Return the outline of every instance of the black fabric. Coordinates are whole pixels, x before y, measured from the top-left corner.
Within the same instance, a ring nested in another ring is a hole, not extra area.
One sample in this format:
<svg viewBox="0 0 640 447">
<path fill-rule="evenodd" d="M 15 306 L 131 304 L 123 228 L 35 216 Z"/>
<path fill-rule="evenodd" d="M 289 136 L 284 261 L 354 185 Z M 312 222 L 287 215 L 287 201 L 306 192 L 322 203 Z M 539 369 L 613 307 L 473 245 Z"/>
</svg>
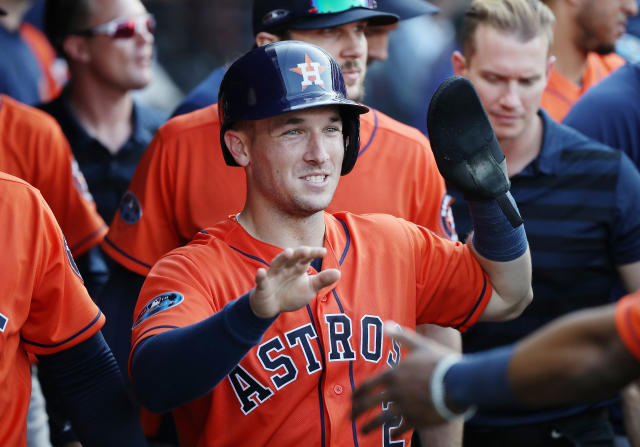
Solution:
<svg viewBox="0 0 640 447">
<path fill-rule="evenodd" d="M 106 318 L 106 322 L 102 330 L 105 339 L 110 347 L 124 377 L 128 377 L 128 364 L 131 342 L 131 329 L 133 321 L 133 315 L 138 296 L 146 277 L 132 272 L 119 264 L 106 257 L 109 262 L 110 277 L 96 301 Z"/>
<path fill-rule="evenodd" d="M 78 437 L 84 447 L 113 446 L 133 447 L 146 446 L 147 444 L 141 428 L 136 408 L 127 390 L 115 360 L 101 333 L 97 332 L 94 336 L 75 346 L 55 354 L 38 356 L 41 383 L 47 397 L 54 399 L 64 413 L 69 416 Z"/>
<path fill-rule="evenodd" d="M 103 253 L 98 244 L 80 256 L 74 259 L 83 280 L 86 288 L 90 296 L 95 300 L 101 293 L 103 288 L 107 282 L 109 277 L 109 269 Z"/>
</svg>

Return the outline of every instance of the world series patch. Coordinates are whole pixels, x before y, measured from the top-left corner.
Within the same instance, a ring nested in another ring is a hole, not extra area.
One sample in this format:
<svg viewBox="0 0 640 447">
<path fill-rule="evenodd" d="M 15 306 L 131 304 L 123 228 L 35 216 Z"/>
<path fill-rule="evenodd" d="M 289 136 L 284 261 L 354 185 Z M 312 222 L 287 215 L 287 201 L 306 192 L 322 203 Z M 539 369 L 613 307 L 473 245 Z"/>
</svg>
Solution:
<svg viewBox="0 0 640 447">
<path fill-rule="evenodd" d="M 170 308 L 177 306 L 184 301 L 184 297 L 180 293 L 174 292 L 169 292 L 158 296 L 149 301 L 140 312 L 133 324 L 132 330 L 148 318 Z"/>
<path fill-rule="evenodd" d="M 140 219 L 142 215 L 142 208 L 140 203 L 138 199 L 133 192 L 127 191 L 122 198 L 119 209 L 121 218 L 128 224 L 133 224 L 137 223 Z"/>
<path fill-rule="evenodd" d="M 4 332 L 7 324 L 8 322 L 8 318 L 4 315 L 0 313 L 0 332 Z"/>
</svg>

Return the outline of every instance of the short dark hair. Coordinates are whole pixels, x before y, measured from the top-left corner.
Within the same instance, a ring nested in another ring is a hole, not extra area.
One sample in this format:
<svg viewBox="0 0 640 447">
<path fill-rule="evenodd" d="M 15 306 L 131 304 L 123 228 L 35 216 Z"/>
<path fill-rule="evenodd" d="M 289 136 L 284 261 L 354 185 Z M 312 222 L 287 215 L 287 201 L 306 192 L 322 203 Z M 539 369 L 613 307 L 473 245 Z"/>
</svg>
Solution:
<svg viewBox="0 0 640 447">
<path fill-rule="evenodd" d="M 60 55 L 64 56 L 63 45 L 64 39 L 68 36 L 84 29 L 88 26 L 89 19 L 91 15 L 91 0 L 47 0 L 46 3 L 44 17 L 44 31 L 51 43 Z"/>
</svg>

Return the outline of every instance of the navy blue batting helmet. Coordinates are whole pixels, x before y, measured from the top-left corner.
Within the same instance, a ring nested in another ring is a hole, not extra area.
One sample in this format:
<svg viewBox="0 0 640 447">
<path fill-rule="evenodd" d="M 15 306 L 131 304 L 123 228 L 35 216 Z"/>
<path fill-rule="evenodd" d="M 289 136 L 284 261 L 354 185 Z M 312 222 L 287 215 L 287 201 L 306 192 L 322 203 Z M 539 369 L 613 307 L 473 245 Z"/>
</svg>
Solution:
<svg viewBox="0 0 640 447">
<path fill-rule="evenodd" d="M 327 105 L 338 106 L 341 115 L 345 147 L 345 153 L 341 173 L 343 175 L 351 171 L 356 161 L 359 149 L 359 115 L 368 112 L 368 108 L 347 98 L 343 77 L 339 66 L 329 53 L 319 47 L 308 43 L 295 41 L 279 41 L 251 50 L 232 64 L 227 71 L 220 86 L 218 98 L 220 125 L 221 123 L 220 140 L 225 162 L 231 166 L 238 166 L 224 141 L 224 134 L 238 121 L 263 119 L 298 110 Z"/>
</svg>

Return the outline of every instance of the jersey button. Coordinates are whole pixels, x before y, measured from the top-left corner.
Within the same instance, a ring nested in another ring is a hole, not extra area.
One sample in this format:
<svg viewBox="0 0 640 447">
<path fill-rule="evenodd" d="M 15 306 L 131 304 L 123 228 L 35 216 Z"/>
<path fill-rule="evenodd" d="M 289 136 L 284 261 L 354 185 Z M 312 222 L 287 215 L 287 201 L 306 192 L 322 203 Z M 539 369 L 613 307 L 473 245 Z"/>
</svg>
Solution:
<svg viewBox="0 0 640 447">
<path fill-rule="evenodd" d="M 339 385 L 335 385 L 334 388 L 334 392 L 339 395 L 343 393 L 343 387 Z"/>
<path fill-rule="evenodd" d="M 328 297 L 325 295 L 321 297 L 320 300 L 322 302 L 326 302 L 328 301 Z"/>
</svg>

